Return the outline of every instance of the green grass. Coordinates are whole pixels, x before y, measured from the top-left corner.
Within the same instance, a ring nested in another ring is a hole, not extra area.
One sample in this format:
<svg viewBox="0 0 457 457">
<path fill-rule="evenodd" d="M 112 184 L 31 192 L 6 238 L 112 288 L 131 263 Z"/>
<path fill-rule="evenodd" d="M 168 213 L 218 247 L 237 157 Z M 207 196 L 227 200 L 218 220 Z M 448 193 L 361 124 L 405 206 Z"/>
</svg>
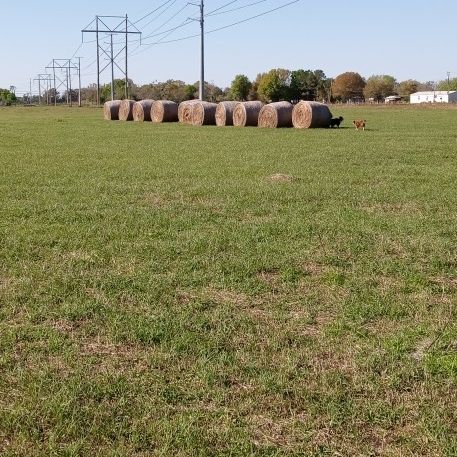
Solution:
<svg viewBox="0 0 457 457">
<path fill-rule="evenodd" d="M 333 107 L 334 114 L 345 116 L 344 128 L 329 130 L 264 130 L 104 122 L 98 109 L 0 109 L 0 455 L 14 456 L 457 456 L 457 311 L 457 109 Z M 369 120 L 365 133 L 350 128 L 352 119 L 361 117 Z M 294 179 L 268 179 L 279 172 Z"/>
</svg>

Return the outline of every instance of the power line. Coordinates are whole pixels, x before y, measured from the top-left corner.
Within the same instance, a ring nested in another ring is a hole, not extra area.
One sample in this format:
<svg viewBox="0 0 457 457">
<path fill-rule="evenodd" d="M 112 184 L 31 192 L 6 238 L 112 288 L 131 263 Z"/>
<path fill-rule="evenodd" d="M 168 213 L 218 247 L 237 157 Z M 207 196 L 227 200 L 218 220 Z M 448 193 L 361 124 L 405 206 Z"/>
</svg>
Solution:
<svg viewBox="0 0 457 457">
<path fill-rule="evenodd" d="M 140 39 L 136 40 L 131 40 L 131 42 L 139 42 L 144 43 L 142 42 L 146 39 L 165 34 L 170 31 L 173 31 L 182 26 L 182 25 L 172 28 L 173 29 L 168 29 L 159 33 L 154 33 L 157 31 L 161 29 L 161 28 L 172 20 L 181 13 L 184 9 L 188 7 L 189 3 L 185 3 L 187 4 L 184 6 L 162 24 L 154 29 L 150 34 L 145 37 L 142 37 L 140 41 Z M 160 15 L 156 17 L 146 25 L 148 25 L 159 17 Z M 173 4 L 169 6 L 171 7 L 177 0 L 174 0 Z M 190 19 L 187 23 L 191 23 Z M 118 42 L 114 44 L 122 44 Z M 144 26 L 143 29 L 144 31 Z"/>
<path fill-rule="evenodd" d="M 214 33 L 218 31 L 222 30 L 253 20 L 257 18 L 271 13 L 296 3 L 300 2 L 302 0 L 294 0 L 280 6 L 263 12 L 258 14 L 239 21 L 204 32 L 207 34 Z M 166 41 L 162 41 L 163 39 L 144 45 L 148 47 L 141 51 L 142 52 L 147 50 L 154 45 L 171 43 L 178 42 L 186 40 L 200 36 L 200 34 L 193 34 L 187 36 Z M 170 29 L 170 31 L 175 30 L 183 25 L 186 25 L 191 22 L 180 25 L 174 29 Z M 138 55 L 140 52 L 139 52 L 134 55 Z M 154 36 L 161 35 L 162 34 L 158 34 Z"/>
<path fill-rule="evenodd" d="M 185 5 L 178 11 L 173 15 L 166 21 L 160 25 L 161 26 L 155 28 L 151 33 L 152 34 L 159 30 L 164 26 L 170 22 L 177 16 L 185 9 L 187 8 L 189 4 L 188 3 Z"/>
<path fill-rule="evenodd" d="M 208 16 L 215 12 L 225 8 L 225 7 L 229 6 L 234 3 L 235 3 L 240 0 L 232 0 L 226 4 L 219 7 L 211 11 L 204 16 Z"/>
<path fill-rule="evenodd" d="M 167 0 L 161 5 L 152 11 L 148 13 L 141 18 L 134 22 L 132 23 L 134 24 L 138 24 L 136 23 L 140 22 L 153 14 L 157 11 L 161 9 L 164 6 L 171 2 L 173 0 Z"/>
<path fill-rule="evenodd" d="M 281 9 L 296 3 L 300 2 L 302 0 L 294 0 L 280 6 L 264 12 L 248 18 L 235 22 L 231 24 L 213 29 L 207 32 L 207 34 L 216 32 L 225 29 L 244 23 L 265 15 Z"/>
<path fill-rule="evenodd" d="M 82 41 L 76 50 L 71 57 L 72 58 L 74 58 L 83 45 L 85 43 L 83 42 Z"/>
<path fill-rule="evenodd" d="M 263 3 L 270 0 L 258 0 L 260 1 L 253 2 L 249 4 L 240 6 L 235 8 L 218 12 L 209 13 L 205 15 L 206 17 L 210 16 L 214 16 L 236 11 L 250 7 L 258 4 Z"/>
<path fill-rule="evenodd" d="M 143 42 L 145 39 L 152 38 L 158 36 L 163 35 L 169 32 L 171 33 L 193 22 L 194 19 L 191 19 L 189 18 L 179 25 L 159 33 L 148 35 L 145 38 L 144 36 Z M 143 43 L 143 45 L 148 45 L 148 43 Z"/>
</svg>

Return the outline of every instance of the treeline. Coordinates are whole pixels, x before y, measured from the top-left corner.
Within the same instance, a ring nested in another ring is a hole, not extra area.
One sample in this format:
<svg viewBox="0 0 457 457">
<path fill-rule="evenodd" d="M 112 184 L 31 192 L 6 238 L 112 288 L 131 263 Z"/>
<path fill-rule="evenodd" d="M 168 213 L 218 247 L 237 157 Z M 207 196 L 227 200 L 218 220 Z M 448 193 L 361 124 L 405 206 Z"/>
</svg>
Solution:
<svg viewBox="0 0 457 457">
<path fill-rule="evenodd" d="M 421 82 L 414 80 L 397 81 L 392 75 L 375 75 L 365 78 L 356 72 L 345 72 L 333 78 L 328 78 L 322 70 L 305 70 L 301 69 L 292 71 L 287 69 L 277 68 L 260 74 L 252 81 L 245 75 L 240 74 L 235 76 L 230 86 L 223 88 L 211 83 L 205 82 L 205 99 L 212 102 L 218 102 L 226 100 L 260 100 L 264 102 L 310 100 L 329 102 L 368 101 L 381 101 L 387 96 L 398 95 L 408 100 L 411 93 L 426 90 L 457 90 L 457 78 L 435 82 Z M 139 85 L 129 80 L 128 94 L 133 100 L 150 99 L 166 99 L 178 102 L 198 98 L 199 82 L 192 84 L 179 80 L 170 80 Z M 56 99 L 59 103 L 78 100 L 78 91 L 56 93 L 52 88 L 48 93 L 44 92 L 41 98 L 42 103 L 52 102 Z M 81 97 L 84 103 L 95 104 L 97 100 L 97 92 L 95 83 L 82 89 Z M 114 99 L 125 99 L 125 81 L 117 78 L 114 82 Z M 100 99 L 102 103 L 111 99 L 111 84 L 106 84 L 101 87 Z M 1 90 L 0 94 L 5 93 L 5 101 L 10 98 L 9 104 L 14 101 L 8 91 Z M 32 102 L 38 102 L 38 96 L 33 96 Z"/>
<path fill-rule="evenodd" d="M 226 100 L 238 100 L 242 101 L 249 100 L 275 101 L 284 100 L 308 100 L 325 99 L 329 97 L 331 81 L 322 70 L 300 70 L 292 71 L 285 69 L 273 69 L 268 72 L 257 75 L 256 79 L 252 81 L 245 75 L 236 75 L 229 87 L 223 88 L 211 83 L 205 82 L 205 100 L 213 102 L 218 102 Z M 156 82 L 139 86 L 130 81 L 129 86 L 130 97 L 134 99 L 167 99 L 179 102 L 191 99 L 198 98 L 199 88 L 199 82 L 189 84 L 179 80 L 169 80 L 165 82 Z M 114 80 L 114 98 L 120 99 L 125 97 L 125 80 Z M 96 87 L 92 85 L 84 90 L 84 98 L 93 102 L 96 98 Z M 111 99 L 111 84 L 102 86 L 101 93 L 101 102 Z"/>
<path fill-rule="evenodd" d="M 205 83 L 205 99 L 212 102 L 218 102 L 226 100 L 260 100 L 266 102 L 271 102 L 285 100 L 295 101 L 300 100 L 314 100 L 326 102 L 343 102 L 364 100 L 381 101 L 387 96 L 398 95 L 409 101 L 409 95 L 417 91 L 434 90 L 457 90 L 457 78 L 435 82 L 431 81 L 425 82 L 410 79 L 398 82 L 392 75 L 375 75 L 365 78 L 356 72 L 345 72 L 333 78 L 328 78 L 322 70 L 291 70 L 279 68 L 260 74 L 252 81 L 245 75 L 240 74 L 235 76 L 230 87 L 222 88 L 210 83 Z M 167 99 L 179 102 L 190 99 L 198 98 L 199 83 L 189 84 L 179 80 L 169 80 L 165 82 L 157 82 L 139 86 L 130 81 L 129 93 L 132 99 Z M 125 90 L 125 82 L 121 80 L 115 80 L 115 98 L 119 99 L 124 98 Z M 86 88 L 83 98 L 87 100 L 96 101 L 96 87 Z M 101 102 L 111 99 L 111 85 L 104 85 L 101 91 Z"/>
<path fill-rule="evenodd" d="M 366 79 L 356 72 L 347 72 L 337 76 L 332 82 L 331 87 L 331 99 L 335 101 L 363 100 L 382 101 L 387 97 L 393 95 L 398 95 L 409 101 L 409 96 L 413 93 L 420 91 L 424 91 L 441 90 L 445 91 L 450 90 L 457 90 L 457 78 L 436 82 L 431 81 L 423 83 L 412 79 L 399 82 L 392 76 L 388 75 L 373 75 Z"/>
</svg>

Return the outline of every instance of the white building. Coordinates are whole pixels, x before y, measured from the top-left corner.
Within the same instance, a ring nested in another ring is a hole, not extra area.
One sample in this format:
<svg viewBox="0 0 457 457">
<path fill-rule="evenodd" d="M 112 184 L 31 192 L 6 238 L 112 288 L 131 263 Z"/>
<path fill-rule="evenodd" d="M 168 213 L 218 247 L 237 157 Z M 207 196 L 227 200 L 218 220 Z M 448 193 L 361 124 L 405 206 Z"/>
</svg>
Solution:
<svg viewBox="0 0 457 457">
<path fill-rule="evenodd" d="M 453 103 L 457 103 L 457 91 L 424 91 L 422 92 L 417 92 L 410 95 L 410 103 Z"/>
</svg>

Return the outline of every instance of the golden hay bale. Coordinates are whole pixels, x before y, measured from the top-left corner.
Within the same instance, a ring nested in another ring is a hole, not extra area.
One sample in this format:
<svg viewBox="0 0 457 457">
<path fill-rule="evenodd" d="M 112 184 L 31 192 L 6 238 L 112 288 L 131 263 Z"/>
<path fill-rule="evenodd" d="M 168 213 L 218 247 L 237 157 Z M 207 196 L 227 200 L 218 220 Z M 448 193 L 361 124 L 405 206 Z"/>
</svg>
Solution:
<svg viewBox="0 0 457 457">
<path fill-rule="evenodd" d="M 154 100 L 147 99 L 140 101 L 134 103 L 132 113 L 134 121 L 138 122 L 151 121 L 151 107 L 154 101 Z"/>
<path fill-rule="evenodd" d="M 229 126 L 233 125 L 233 112 L 235 107 L 237 103 L 236 101 L 223 101 L 218 104 L 216 109 L 215 118 L 217 126 Z"/>
<path fill-rule="evenodd" d="M 251 101 L 247 102 L 240 102 L 236 104 L 233 115 L 233 122 L 234 126 L 242 127 L 249 126 L 257 126 L 260 111 L 264 105 L 261 101 Z"/>
<path fill-rule="evenodd" d="M 325 128 L 329 127 L 332 115 L 327 105 L 322 103 L 310 101 L 300 101 L 293 109 L 292 117 L 293 127 L 303 129 L 312 128 Z"/>
<path fill-rule="evenodd" d="M 155 101 L 152 105 L 151 111 L 151 115 L 152 121 L 156 123 L 171 122 L 178 122 L 178 105 L 176 102 L 165 100 L 161 100 L 159 101 Z"/>
<path fill-rule="evenodd" d="M 192 105 L 192 124 L 197 126 L 206 125 L 216 125 L 215 113 L 216 114 L 217 105 L 218 104 L 204 101 L 199 101 Z"/>
<path fill-rule="evenodd" d="M 133 107 L 135 103 L 133 100 L 122 100 L 119 110 L 119 120 L 124 121 L 132 121 L 133 119 Z"/>
<path fill-rule="evenodd" d="M 290 102 L 284 101 L 280 101 L 282 102 L 277 102 L 266 105 L 262 108 L 259 114 L 259 118 L 258 123 L 259 127 L 269 128 L 292 127 L 292 116 L 293 106 Z"/>
<path fill-rule="evenodd" d="M 121 103 L 120 99 L 114 101 L 107 101 L 104 105 L 104 119 L 107 120 L 118 120 L 119 118 L 119 111 Z"/>
<path fill-rule="evenodd" d="M 199 100 L 188 100 L 180 103 L 178 109 L 178 119 L 180 123 L 191 124 L 192 118 L 192 105 L 199 102 Z"/>
</svg>

